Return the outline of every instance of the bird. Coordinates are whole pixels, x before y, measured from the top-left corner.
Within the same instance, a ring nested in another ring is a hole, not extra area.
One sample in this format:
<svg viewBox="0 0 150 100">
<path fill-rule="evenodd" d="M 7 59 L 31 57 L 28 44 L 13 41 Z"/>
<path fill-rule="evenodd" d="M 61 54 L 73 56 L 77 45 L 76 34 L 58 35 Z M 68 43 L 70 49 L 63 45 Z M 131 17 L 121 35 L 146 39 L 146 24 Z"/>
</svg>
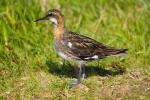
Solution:
<svg viewBox="0 0 150 100">
<path fill-rule="evenodd" d="M 80 80 L 85 78 L 85 64 L 89 62 L 94 61 L 105 58 L 106 57 L 114 55 L 117 56 L 121 56 L 126 54 L 126 51 L 129 49 L 117 49 L 113 47 L 106 45 L 95 40 L 86 36 L 80 34 L 72 31 L 65 27 L 64 17 L 60 10 L 56 9 L 51 9 L 49 10 L 48 10 L 45 16 L 34 21 L 37 22 L 44 20 L 47 20 L 53 24 L 53 36 L 54 46 L 55 50 L 60 57 L 64 59 L 69 61 L 73 61 L 77 66 L 77 74 L 76 79 L 72 82 L 68 84 L 71 86 L 75 86 L 81 83 L 82 80 Z"/>
</svg>

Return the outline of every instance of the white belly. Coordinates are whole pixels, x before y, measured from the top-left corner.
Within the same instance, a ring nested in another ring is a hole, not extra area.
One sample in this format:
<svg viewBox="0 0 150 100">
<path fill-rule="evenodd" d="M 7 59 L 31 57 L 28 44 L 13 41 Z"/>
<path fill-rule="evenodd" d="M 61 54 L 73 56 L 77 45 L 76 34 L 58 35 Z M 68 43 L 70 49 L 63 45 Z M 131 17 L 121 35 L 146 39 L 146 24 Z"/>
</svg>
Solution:
<svg viewBox="0 0 150 100">
<path fill-rule="evenodd" d="M 67 60 L 69 59 L 67 55 L 66 55 L 62 52 L 58 52 L 58 55 L 63 58 Z"/>
</svg>

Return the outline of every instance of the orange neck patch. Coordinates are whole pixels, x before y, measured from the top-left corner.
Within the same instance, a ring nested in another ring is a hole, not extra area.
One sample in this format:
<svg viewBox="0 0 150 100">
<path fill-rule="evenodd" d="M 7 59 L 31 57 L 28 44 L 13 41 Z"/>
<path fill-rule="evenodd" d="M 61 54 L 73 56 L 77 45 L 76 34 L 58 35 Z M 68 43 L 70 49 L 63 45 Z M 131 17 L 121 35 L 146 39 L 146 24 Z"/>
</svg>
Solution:
<svg viewBox="0 0 150 100">
<path fill-rule="evenodd" d="M 62 16 L 59 16 L 58 19 L 58 25 L 54 31 L 54 34 L 57 40 L 59 40 L 63 30 L 64 25 L 63 24 L 63 20 Z"/>
</svg>

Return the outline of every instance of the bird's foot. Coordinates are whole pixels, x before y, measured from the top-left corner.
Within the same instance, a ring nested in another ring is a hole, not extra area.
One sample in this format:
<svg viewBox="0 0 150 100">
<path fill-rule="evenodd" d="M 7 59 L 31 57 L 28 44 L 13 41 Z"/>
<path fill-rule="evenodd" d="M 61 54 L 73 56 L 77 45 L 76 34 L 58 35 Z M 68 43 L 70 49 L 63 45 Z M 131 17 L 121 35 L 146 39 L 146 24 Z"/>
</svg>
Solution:
<svg viewBox="0 0 150 100">
<path fill-rule="evenodd" d="M 72 86 L 70 87 L 75 86 L 76 86 L 81 83 L 78 79 L 74 79 L 74 81 L 70 83 L 69 82 L 69 86 Z"/>
</svg>

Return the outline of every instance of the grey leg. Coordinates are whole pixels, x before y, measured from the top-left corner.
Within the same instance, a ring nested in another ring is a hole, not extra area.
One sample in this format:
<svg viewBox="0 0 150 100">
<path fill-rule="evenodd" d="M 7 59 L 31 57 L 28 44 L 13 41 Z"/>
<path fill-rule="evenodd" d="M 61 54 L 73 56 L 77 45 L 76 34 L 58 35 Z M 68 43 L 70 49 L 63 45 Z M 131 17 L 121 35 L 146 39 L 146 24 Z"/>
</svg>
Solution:
<svg viewBox="0 0 150 100">
<path fill-rule="evenodd" d="M 78 69 L 77 80 L 79 84 L 81 81 L 82 68 L 82 66 L 78 66 Z"/>
<path fill-rule="evenodd" d="M 82 69 L 82 64 L 78 64 L 77 73 L 77 79 L 73 82 L 68 85 L 72 86 L 75 86 L 81 83 L 81 79 Z"/>
<path fill-rule="evenodd" d="M 86 76 L 85 71 L 85 66 L 83 64 L 82 68 L 82 72 L 81 77 L 83 80 Z"/>
</svg>

